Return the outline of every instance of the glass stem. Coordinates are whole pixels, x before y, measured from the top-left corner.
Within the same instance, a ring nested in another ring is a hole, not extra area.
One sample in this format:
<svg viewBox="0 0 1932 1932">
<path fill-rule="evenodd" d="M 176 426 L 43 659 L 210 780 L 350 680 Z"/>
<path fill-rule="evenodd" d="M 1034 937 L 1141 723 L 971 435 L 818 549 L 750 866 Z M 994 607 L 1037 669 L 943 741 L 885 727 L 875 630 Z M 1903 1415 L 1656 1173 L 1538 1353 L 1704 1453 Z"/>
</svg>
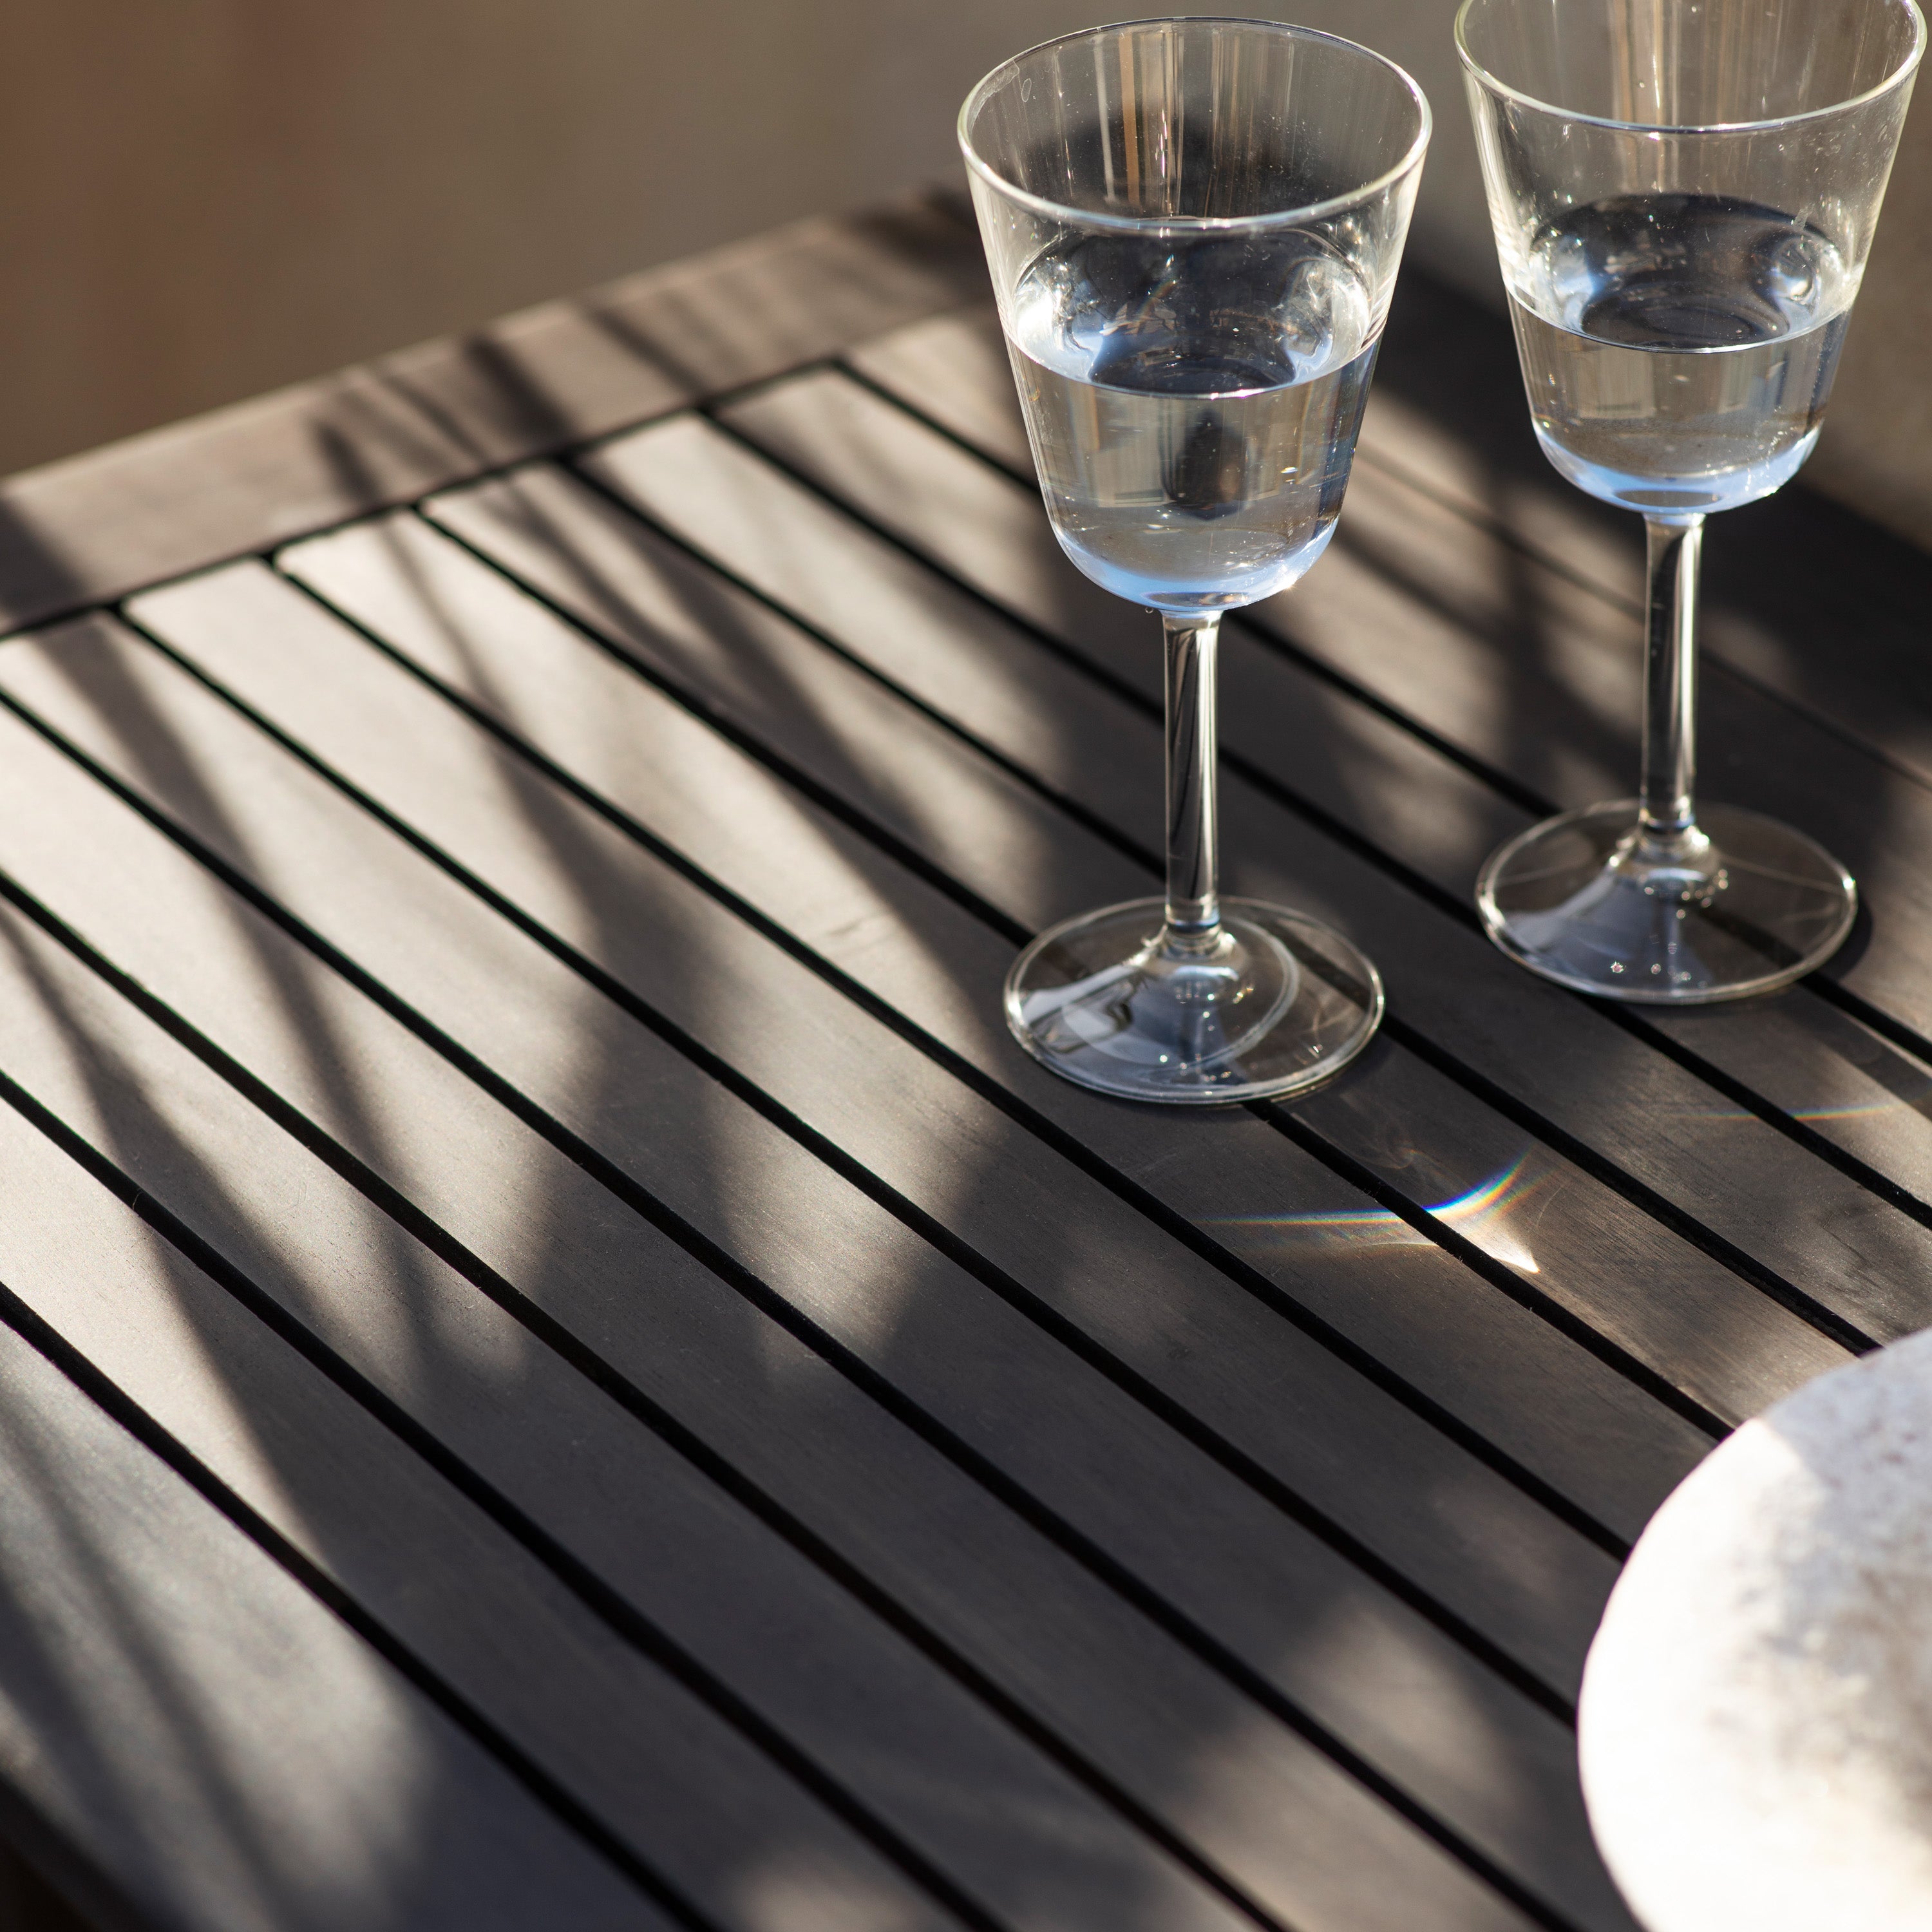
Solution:
<svg viewBox="0 0 1932 1932">
<path fill-rule="evenodd" d="M 1647 652 L 1641 786 L 1641 823 L 1644 843 L 1681 850 L 1695 834 L 1696 619 L 1702 517 L 1700 515 L 1646 518 L 1648 586 Z"/>
<path fill-rule="evenodd" d="M 1217 846 L 1216 680 L 1219 615 L 1163 616 L 1166 667 L 1166 938 L 1192 950 L 1216 939 L 1220 926 L 1216 888 Z"/>
</svg>

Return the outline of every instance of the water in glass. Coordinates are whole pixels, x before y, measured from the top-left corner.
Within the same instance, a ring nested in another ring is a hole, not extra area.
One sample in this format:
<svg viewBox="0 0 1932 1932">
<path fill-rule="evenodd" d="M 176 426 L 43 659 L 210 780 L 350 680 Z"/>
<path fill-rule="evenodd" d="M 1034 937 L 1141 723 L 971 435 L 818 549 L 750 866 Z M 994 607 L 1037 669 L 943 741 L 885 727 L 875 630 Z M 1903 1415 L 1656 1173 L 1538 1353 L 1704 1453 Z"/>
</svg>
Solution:
<svg viewBox="0 0 1932 1932">
<path fill-rule="evenodd" d="M 1317 236 L 1295 234 L 1251 239 L 1168 239 L 1104 235 L 1082 237 L 1041 257 L 1020 280 L 1012 298 L 1012 357 L 1056 532 L 1081 569 L 1117 595 L 1172 614 L 1236 608 L 1272 595 L 1295 583 L 1324 549 L 1340 508 L 1375 354 L 1370 290 L 1349 261 Z"/>
<path fill-rule="evenodd" d="M 1528 252 L 1527 272 L 1510 303 L 1535 428 L 1548 458 L 1568 478 L 1600 499 L 1654 512 L 1710 512 L 1736 506 L 1775 491 L 1798 470 L 1815 443 L 1842 344 L 1853 290 L 1833 244 L 1816 229 L 1764 206 L 1711 194 L 1666 194 L 1617 196 L 1576 208 L 1541 230 Z"/>
</svg>

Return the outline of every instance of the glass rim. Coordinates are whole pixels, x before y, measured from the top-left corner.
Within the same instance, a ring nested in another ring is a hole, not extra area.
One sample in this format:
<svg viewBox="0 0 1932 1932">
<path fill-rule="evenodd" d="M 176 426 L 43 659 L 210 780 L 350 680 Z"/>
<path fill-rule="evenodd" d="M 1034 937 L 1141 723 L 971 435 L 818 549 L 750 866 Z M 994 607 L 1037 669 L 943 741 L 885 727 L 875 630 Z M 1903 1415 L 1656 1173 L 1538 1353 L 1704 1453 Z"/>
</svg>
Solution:
<svg viewBox="0 0 1932 1932">
<path fill-rule="evenodd" d="M 1874 103 L 1911 78 L 1919 64 L 1927 43 L 1927 23 L 1916 0 L 1882 0 L 1882 4 L 1900 5 L 1913 26 L 1912 40 L 1905 58 L 1883 79 L 1862 93 L 1797 112 L 1762 119 L 1702 124 L 1682 124 L 1632 122 L 1565 108 L 1509 85 L 1478 61 L 1468 45 L 1465 29 L 1472 16 L 1486 0 L 1462 0 L 1456 15 L 1454 35 L 1457 55 L 1467 74 L 1495 95 L 1556 118 L 1613 131 L 1650 135 L 1695 136 L 1775 131 L 1845 112 Z"/>
<path fill-rule="evenodd" d="M 1078 29 L 1043 41 L 1001 61 L 968 91 L 956 122 L 958 142 L 969 170 L 1003 197 L 1064 224 L 1144 234 L 1252 232 L 1294 224 L 1337 213 L 1386 193 L 1421 165 L 1432 130 L 1432 113 L 1427 98 L 1411 74 L 1389 58 L 1338 34 L 1243 16 L 1156 16 Z M 1320 201 L 1256 215 L 1226 217 L 1172 215 L 1139 217 L 1076 208 L 1035 194 L 1006 178 L 976 150 L 968 132 L 969 117 L 994 85 L 1023 62 L 1058 48 L 1142 28 L 1176 25 L 1251 26 L 1296 40 L 1327 42 L 1362 56 L 1392 74 L 1419 111 L 1419 125 L 1414 140 L 1394 166 L 1360 186 Z"/>
</svg>

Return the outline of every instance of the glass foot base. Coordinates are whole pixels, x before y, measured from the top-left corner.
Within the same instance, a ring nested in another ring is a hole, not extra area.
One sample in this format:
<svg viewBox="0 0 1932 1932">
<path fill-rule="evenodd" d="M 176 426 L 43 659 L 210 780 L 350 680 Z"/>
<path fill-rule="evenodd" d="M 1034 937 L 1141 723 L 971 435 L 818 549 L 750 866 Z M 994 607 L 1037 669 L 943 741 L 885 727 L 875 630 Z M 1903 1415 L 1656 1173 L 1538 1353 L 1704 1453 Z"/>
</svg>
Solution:
<svg viewBox="0 0 1932 1932">
<path fill-rule="evenodd" d="M 1692 1004 L 1744 997 L 1784 986 L 1824 962 L 1846 938 L 1856 914 L 1856 887 L 1849 873 L 1813 840 L 1775 820 L 1738 807 L 1700 806 L 1697 827 L 1672 841 L 1640 839 L 1636 800 L 1624 800 L 1575 811 L 1544 822 L 1501 847 L 1486 862 L 1478 880 L 1477 904 L 1486 931 L 1504 952 L 1540 975 L 1578 991 L 1634 1002 Z"/>
<path fill-rule="evenodd" d="M 1076 1084 L 1124 1098 L 1180 1104 L 1222 1104 L 1292 1094 L 1327 1078 L 1367 1045 L 1381 1019 L 1384 996 L 1376 969 L 1352 944 L 1324 926 L 1274 906 L 1240 898 L 1221 901 L 1221 927 L 1205 942 L 1165 933 L 1163 902 L 1151 898 L 1112 907 L 1070 920 L 1041 934 L 1018 958 L 1006 980 L 1004 1004 L 1009 1025 L 1022 1044 L 1046 1066 Z"/>
</svg>

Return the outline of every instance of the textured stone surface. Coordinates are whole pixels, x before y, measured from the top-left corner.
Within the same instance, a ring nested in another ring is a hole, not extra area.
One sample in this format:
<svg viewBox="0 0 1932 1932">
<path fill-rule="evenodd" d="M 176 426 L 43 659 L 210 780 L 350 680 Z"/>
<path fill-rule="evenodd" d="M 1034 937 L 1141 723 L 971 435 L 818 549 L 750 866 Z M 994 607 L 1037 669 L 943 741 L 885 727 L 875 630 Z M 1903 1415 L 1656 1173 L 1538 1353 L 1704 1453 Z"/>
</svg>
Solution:
<svg viewBox="0 0 1932 1932">
<path fill-rule="evenodd" d="M 1922 1932 L 1932 1924 L 1932 1330 L 1815 1381 L 1736 1433 L 1675 1492 L 1644 1534 L 1610 1602 L 1587 1669 L 1582 1704 L 1582 1771 L 1592 1822 L 1612 1873 L 1651 1932 Z"/>
</svg>

